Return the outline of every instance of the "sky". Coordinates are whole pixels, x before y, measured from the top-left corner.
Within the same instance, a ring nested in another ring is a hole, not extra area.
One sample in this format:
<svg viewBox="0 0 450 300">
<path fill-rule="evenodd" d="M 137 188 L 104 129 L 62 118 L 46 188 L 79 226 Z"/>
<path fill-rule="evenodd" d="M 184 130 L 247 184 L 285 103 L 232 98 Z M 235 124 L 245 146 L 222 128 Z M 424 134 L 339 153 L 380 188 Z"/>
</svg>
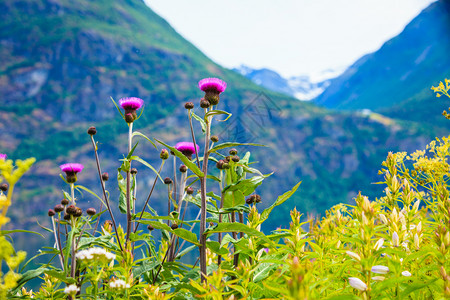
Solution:
<svg viewBox="0 0 450 300">
<path fill-rule="evenodd" d="M 434 0 L 228 0 L 224 1 L 210 0 L 144 0 L 152 9 L 169 22 L 174 29 L 217 63 L 225 67 L 232 68 L 244 64 L 254 68 L 267 68 L 272 69 L 287 77 L 305 74 L 316 74 L 328 69 L 341 69 L 350 65 L 363 55 L 377 50 L 386 41 L 400 33 L 409 22 Z"/>
</svg>

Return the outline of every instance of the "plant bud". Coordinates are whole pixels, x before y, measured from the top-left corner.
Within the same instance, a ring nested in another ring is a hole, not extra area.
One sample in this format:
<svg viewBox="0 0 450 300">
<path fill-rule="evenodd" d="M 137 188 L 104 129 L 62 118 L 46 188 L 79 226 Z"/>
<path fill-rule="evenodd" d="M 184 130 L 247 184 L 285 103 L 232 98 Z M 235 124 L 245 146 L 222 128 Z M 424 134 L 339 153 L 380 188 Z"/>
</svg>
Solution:
<svg viewBox="0 0 450 300">
<path fill-rule="evenodd" d="M 203 108 L 207 108 L 211 105 L 209 101 L 203 98 L 202 98 L 200 102 L 200 107 Z"/>
<path fill-rule="evenodd" d="M 181 165 L 179 169 L 180 172 L 183 173 L 187 172 L 187 167 L 185 165 Z"/>
<path fill-rule="evenodd" d="M 66 212 L 70 215 L 75 215 L 77 211 L 77 209 L 74 205 L 70 205 L 66 208 Z"/>
<path fill-rule="evenodd" d="M 167 149 L 162 149 L 161 153 L 160 154 L 160 158 L 164 160 L 165 160 L 169 158 L 169 154 Z"/>
<path fill-rule="evenodd" d="M 223 165 L 223 169 L 229 169 L 230 167 L 230 165 L 229 164 L 225 162 Z"/>
<path fill-rule="evenodd" d="M 0 190 L 4 192 L 6 192 L 8 189 L 8 184 L 6 183 L 2 183 L 0 186 Z"/>
<path fill-rule="evenodd" d="M 350 256 L 352 258 L 358 261 L 361 261 L 361 259 L 359 255 L 358 254 L 351 251 L 346 251 L 346 254 Z"/>
<path fill-rule="evenodd" d="M 96 209 L 91 207 L 92 208 L 88 208 L 86 211 L 86 213 L 90 216 L 92 216 L 96 214 Z"/>
<path fill-rule="evenodd" d="M 372 272 L 378 274 L 387 274 L 389 272 L 389 268 L 387 266 L 377 265 L 375 267 L 374 265 L 371 269 Z"/>
<path fill-rule="evenodd" d="M 399 237 L 397 232 L 394 232 L 392 235 L 392 246 L 397 247 L 399 246 Z"/>
<path fill-rule="evenodd" d="M 382 247 L 384 243 L 384 239 L 382 238 L 381 238 L 375 243 L 374 248 L 374 250 L 377 251 Z"/>
<path fill-rule="evenodd" d="M 74 215 L 76 217 L 81 217 L 82 215 L 82 209 L 78 207 L 76 207 L 76 211 Z"/>
<path fill-rule="evenodd" d="M 211 136 L 210 140 L 213 142 L 218 142 L 219 140 L 220 139 L 216 136 L 215 135 Z"/>
<path fill-rule="evenodd" d="M 382 281 L 386 278 L 383 276 L 373 276 L 372 279 L 374 281 Z"/>
<path fill-rule="evenodd" d="M 261 201 L 261 196 L 257 194 L 255 194 L 255 201 L 256 203 L 260 203 Z"/>
<path fill-rule="evenodd" d="M 409 277 L 413 275 L 408 271 L 403 271 L 401 274 L 406 277 Z"/>
<path fill-rule="evenodd" d="M 416 248 L 416 250 L 419 250 L 420 248 L 420 240 L 418 235 L 417 232 L 414 236 L 414 245 Z"/>
<path fill-rule="evenodd" d="M 70 219 L 70 215 L 69 214 L 65 214 L 63 218 L 64 220 L 69 221 Z"/>
<path fill-rule="evenodd" d="M 361 291 L 365 291 L 367 289 L 367 285 L 361 280 L 358 278 L 354 277 L 350 277 L 349 280 L 349 284 L 354 288 Z"/>
<path fill-rule="evenodd" d="M 134 117 L 132 113 L 129 113 L 125 114 L 125 121 L 128 123 L 133 123 L 134 121 Z"/>
<path fill-rule="evenodd" d="M 232 161 L 237 163 L 237 161 L 238 163 L 240 159 L 239 156 L 236 155 L 232 157 Z"/>
<path fill-rule="evenodd" d="M 109 233 L 113 232 L 112 231 L 113 224 L 111 220 L 106 220 L 104 223 L 103 227 L 104 231 L 108 232 Z"/>
<path fill-rule="evenodd" d="M 147 228 L 149 231 L 153 231 L 155 228 L 151 225 L 149 224 L 147 227 Z"/>
<path fill-rule="evenodd" d="M 51 217 L 55 215 L 56 214 L 54 210 L 53 209 L 49 209 L 48 212 L 48 216 Z"/>
<path fill-rule="evenodd" d="M 387 225 L 388 223 L 388 221 L 385 215 L 383 214 L 381 214 L 379 215 L 380 219 L 384 225 Z"/>
<path fill-rule="evenodd" d="M 64 206 L 60 204 L 57 204 L 56 206 L 55 204 L 54 211 L 57 213 L 64 211 Z"/>
<path fill-rule="evenodd" d="M 138 170 L 135 168 L 131 168 L 130 173 L 134 175 L 138 173 Z"/>
<path fill-rule="evenodd" d="M 104 181 L 108 181 L 109 179 L 109 174 L 106 172 L 105 171 L 102 175 L 102 180 Z"/>
<path fill-rule="evenodd" d="M 171 182 L 173 182 L 171 178 L 167 177 L 164 179 L 164 184 L 168 185 L 171 184 L 173 183 Z"/>
<path fill-rule="evenodd" d="M 233 148 L 229 150 L 229 154 L 233 156 L 236 155 L 237 155 L 238 151 L 234 148 Z"/>
<path fill-rule="evenodd" d="M 61 204 L 65 206 L 69 204 L 69 200 L 67 199 L 62 199 L 61 202 Z"/>
<path fill-rule="evenodd" d="M 225 162 L 223 161 L 225 160 L 219 160 L 216 164 L 217 169 L 221 170 L 224 169 L 223 166 Z"/>
<path fill-rule="evenodd" d="M 192 187 L 188 187 L 186 188 L 186 192 L 188 195 L 192 195 L 194 193 L 194 189 Z"/>
<path fill-rule="evenodd" d="M 87 131 L 88 134 L 91 135 L 91 136 L 96 134 L 97 132 L 96 128 L 94 127 L 89 127 L 89 129 Z"/>
<path fill-rule="evenodd" d="M 171 229 L 173 229 L 173 230 L 178 228 L 178 225 L 175 223 L 171 225 Z"/>
<path fill-rule="evenodd" d="M 190 110 L 188 109 L 193 109 L 194 107 L 194 103 L 190 102 L 186 102 L 184 108 Z"/>
</svg>

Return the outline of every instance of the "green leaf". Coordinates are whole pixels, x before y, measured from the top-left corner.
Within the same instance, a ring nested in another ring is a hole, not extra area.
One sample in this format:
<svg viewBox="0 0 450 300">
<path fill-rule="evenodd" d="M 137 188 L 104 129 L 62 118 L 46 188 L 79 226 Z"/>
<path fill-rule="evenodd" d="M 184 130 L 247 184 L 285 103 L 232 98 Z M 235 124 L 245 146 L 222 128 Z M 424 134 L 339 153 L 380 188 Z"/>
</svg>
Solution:
<svg viewBox="0 0 450 300">
<path fill-rule="evenodd" d="M 214 227 L 206 230 L 205 233 L 208 236 L 214 233 L 223 232 L 242 232 L 250 236 L 253 236 L 261 238 L 261 239 L 270 244 L 274 243 L 269 239 L 261 232 L 244 224 L 240 223 L 220 223 Z"/>
<path fill-rule="evenodd" d="M 207 248 L 209 248 L 212 252 L 217 254 L 220 255 L 226 255 L 229 251 L 227 248 L 223 247 L 221 247 L 220 243 L 219 243 L 216 241 L 206 241 Z"/>
<path fill-rule="evenodd" d="M 132 137 L 137 136 L 143 137 L 144 138 L 148 141 L 157 149 L 157 147 L 153 141 L 145 135 L 143 133 L 136 131 L 134 133 L 133 131 Z"/>
<path fill-rule="evenodd" d="M 138 221 L 143 224 L 147 224 L 151 225 L 156 229 L 166 230 L 170 232 L 174 231 L 167 225 L 161 222 L 156 221 L 140 220 L 142 221 Z"/>
<path fill-rule="evenodd" d="M 67 277 L 66 276 L 64 271 L 50 270 L 45 270 L 44 273 L 61 281 L 65 283 L 74 283 L 76 282 L 75 279 Z"/>
<path fill-rule="evenodd" d="M 14 295 L 26 282 L 27 282 L 39 276 L 49 269 L 49 268 L 43 266 L 36 269 L 25 272 L 19 280 L 18 279 L 17 285 L 13 290 Z"/>
<path fill-rule="evenodd" d="M 201 245 L 199 242 L 196 234 L 187 230 L 183 228 L 178 228 L 174 230 L 173 229 L 173 233 L 179 237 L 195 245 L 199 246 Z"/>
<path fill-rule="evenodd" d="M 197 246 L 195 245 L 191 245 L 193 246 L 190 246 L 184 249 L 178 254 L 176 258 L 179 259 L 188 253 L 197 248 Z"/>
<path fill-rule="evenodd" d="M 157 142 L 163 145 L 168 148 L 179 158 L 180 158 L 183 163 L 193 172 L 198 176 L 200 177 L 204 177 L 204 173 L 198 168 L 196 164 L 192 162 L 183 154 L 175 148 L 170 146 L 163 142 L 157 139 L 155 139 Z"/>
<path fill-rule="evenodd" d="M 24 230 L 19 229 L 15 230 L 2 230 L 0 231 L 0 235 L 6 235 L 12 233 L 21 232 L 26 233 L 30 233 L 34 234 L 39 235 L 43 238 L 45 238 L 42 234 L 34 231 Z"/>
<path fill-rule="evenodd" d="M 244 196 L 247 196 L 254 192 L 257 186 L 261 184 L 263 180 L 273 174 L 272 172 L 271 174 L 260 176 L 255 176 L 251 178 L 238 181 L 237 183 L 232 184 L 225 187 L 222 192 L 229 191 L 237 191 L 237 190 L 241 191 Z"/>
<path fill-rule="evenodd" d="M 215 146 L 207 152 L 211 153 L 216 152 L 219 150 L 231 147 L 240 146 L 255 146 L 266 147 L 266 146 L 261 144 L 247 143 L 230 142 L 226 142 Z"/>
<path fill-rule="evenodd" d="M 207 122 L 208 117 L 216 115 L 227 115 L 226 119 L 222 120 L 218 120 L 223 122 L 229 119 L 232 115 L 232 114 L 225 111 L 219 110 L 212 110 L 205 114 L 204 119 L 205 122 Z"/>
<path fill-rule="evenodd" d="M 285 192 L 283 195 L 279 196 L 275 202 L 261 213 L 260 221 L 261 223 L 266 220 L 271 212 L 276 206 L 280 205 L 290 198 L 296 191 L 300 185 L 301 183 L 301 181 L 300 181 L 289 191 Z"/>
<path fill-rule="evenodd" d="M 234 207 L 236 206 L 245 204 L 245 197 L 243 193 L 239 190 L 235 190 L 237 191 L 226 191 L 223 195 L 223 208 L 227 208 Z"/>
<path fill-rule="evenodd" d="M 132 155 L 134 152 L 138 144 L 138 141 L 132 148 L 128 154 L 127 157 L 128 161 L 132 156 Z"/>
<path fill-rule="evenodd" d="M 152 170 L 158 177 L 161 181 L 161 182 L 165 182 L 164 181 L 158 172 L 153 166 L 142 159 L 140 157 L 136 156 L 133 156 L 129 159 L 140 162 L 141 163 Z"/>
<path fill-rule="evenodd" d="M 111 96 L 110 98 L 113 102 L 118 111 L 122 117 L 124 119 L 125 119 L 124 115 L 117 104 Z"/>
<path fill-rule="evenodd" d="M 195 119 L 200 122 L 202 130 L 202 132 L 206 132 L 206 123 L 204 119 L 197 115 L 192 111 L 191 112 L 191 116 Z"/>
</svg>

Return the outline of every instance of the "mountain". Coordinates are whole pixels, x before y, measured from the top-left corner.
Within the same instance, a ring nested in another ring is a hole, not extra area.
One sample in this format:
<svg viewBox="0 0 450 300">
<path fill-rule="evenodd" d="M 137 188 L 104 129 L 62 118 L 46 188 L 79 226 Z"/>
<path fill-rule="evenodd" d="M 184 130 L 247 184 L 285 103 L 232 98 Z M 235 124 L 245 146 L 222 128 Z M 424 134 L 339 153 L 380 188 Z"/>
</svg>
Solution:
<svg viewBox="0 0 450 300">
<path fill-rule="evenodd" d="M 389 108 L 395 107 L 396 112 L 405 108 L 410 109 L 412 97 L 417 102 L 419 95 L 423 95 L 420 105 L 426 107 L 434 95 L 424 91 L 429 91 L 430 87 L 437 84 L 450 74 L 450 14 L 450 0 L 441 0 L 432 4 L 409 23 L 399 35 L 386 42 L 378 51 L 364 56 L 357 61 L 341 75 L 334 79 L 321 95 L 316 98 L 314 102 L 325 107 L 348 110 L 359 109 L 369 109 L 382 112 L 391 116 L 398 116 L 393 112 L 389 112 Z M 423 114 L 422 117 L 428 118 L 429 114 Z M 421 117 L 415 114 L 414 117 Z"/>
<path fill-rule="evenodd" d="M 443 129 L 432 123 L 424 125 L 414 120 L 403 120 L 374 113 L 336 112 L 263 88 L 241 75 L 217 65 L 181 36 L 165 21 L 139 0 L 78 0 L 2 0 L 0 4 L 0 151 L 13 159 L 34 156 L 38 161 L 17 187 L 14 202 L 8 213 L 12 220 L 10 227 L 42 231 L 36 222 L 49 227 L 46 211 L 60 201 L 63 189 L 68 189 L 60 178 L 58 165 L 65 162 L 78 162 L 86 165 L 79 177 L 79 183 L 100 194 L 92 148 L 86 129 L 94 124 L 98 130 L 99 153 L 104 171 L 109 172 L 111 178 L 107 186 L 111 193 L 112 202 L 117 212 L 117 189 L 114 184 L 120 159 L 126 150 L 128 128 L 117 112 L 110 98 L 118 99 L 125 96 L 138 96 L 146 102 L 141 118 L 134 125 L 133 129 L 171 144 L 188 139 L 190 132 L 184 102 L 191 100 L 196 103 L 196 112 L 201 113 L 198 103 L 202 94 L 197 87 L 198 80 L 205 77 L 220 77 L 229 84 L 221 99 L 220 108 L 234 113 L 228 122 L 217 122 L 213 132 L 223 141 L 258 142 L 269 146 L 258 148 L 252 147 L 239 149 L 241 155 L 250 149 L 253 160 L 264 173 L 275 172 L 257 192 L 263 197 L 259 208 L 267 207 L 281 194 L 302 180 L 300 191 L 274 213 L 266 230 L 287 225 L 287 212 L 295 206 L 303 212 L 323 213 L 325 209 L 339 202 L 350 203 L 359 190 L 373 198 L 380 195 L 380 188 L 370 183 L 379 181 L 377 172 L 388 151 L 412 151 L 425 145 L 432 137 L 443 133 Z M 140 144 L 135 153 L 155 166 L 159 165 L 159 152 L 143 139 L 135 138 Z M 145 167 L 136 163 L 140 183 L 137 198 L 141 205 L 154 175 Z M 98 201 L 88 193 L 78 194 L 80 207 L 99 206 Z M 150 203 L 157 209 L 163 207 L 164 189 L 159 185 Z M 43 240 L 33 241 L 26 236 L 16 240 L 16 249 L 29 249 L 34 242 L 42 246 Z M 161 177 L 171 176 L 172 167 L 170 162 Z M 196 123 L 197 140 L 201 141 L 201 127 Z M 211 173 L 218 175 L 217 170 L 211 165 Z"/>
<path fill-rule="evenodd" d="M 276 72 L 267 68 L 259 69 L 254 69 L 245 65 L 240 65 L 242 66 L 232 69 L 235 71 L 246 77 L 255 83 L 270 90 L 292 96 L 300 100 L 306 101 L 315 98 L 323 92 L 329 85 L 331 80 L 339 75 L 343 71 L 339 70 L 327 70 L 311 75 L 307 75 L 293 76 L 289 78 L 285 78 Z"/>
</svg>

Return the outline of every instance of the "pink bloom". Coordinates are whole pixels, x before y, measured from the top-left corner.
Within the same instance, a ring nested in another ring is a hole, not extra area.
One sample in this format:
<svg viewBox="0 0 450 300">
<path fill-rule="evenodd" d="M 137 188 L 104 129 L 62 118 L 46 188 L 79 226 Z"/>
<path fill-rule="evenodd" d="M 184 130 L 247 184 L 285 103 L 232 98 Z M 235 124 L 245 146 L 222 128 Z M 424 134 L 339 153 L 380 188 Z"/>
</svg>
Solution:
<svg viewBox="0 0 450 300">
<path fill-rule="evenodd" d="M 180 142 L 176 144 L 175 148 L 179 151 L 181 152 L 188 157 L 189 157 L 193 156 L 191 155 L 199 151 L 199 147 L 200 146 L 196 145 L 196 148 L 193 143 L 189 142 Z"/>
<path fill-rule="evenodd" d="M 119 100 L 119 104 L 123 109 L 128 110 L 136 110 L 142 107 L 142 106 L 144 102 L 142 99 L 135 97 L 125 97 L 127 98 L 122 98 Z"/>
<path fill-rule="evenodd" d="M 218 93 L 224 92 L 227 86 L 226 82 L 223 81 L 217 78 L 206 78 L 199 81 L 198 86 L 201 90 L 205 92 L 211 90 L 212 90 Z"/>
<path fill-rule="evenodd" d="M 67 164 L 60 165 L 61 171 L 67 173 L 78 173 L 82 171 L 84 167 L 82 164 L 74 163 L 65 163 Z"/>
<path fill-rule="evenodd" d="M 0 160 L 6 160 L 7 156 L 6 154 L 0 154 Z"/>
</svg>

